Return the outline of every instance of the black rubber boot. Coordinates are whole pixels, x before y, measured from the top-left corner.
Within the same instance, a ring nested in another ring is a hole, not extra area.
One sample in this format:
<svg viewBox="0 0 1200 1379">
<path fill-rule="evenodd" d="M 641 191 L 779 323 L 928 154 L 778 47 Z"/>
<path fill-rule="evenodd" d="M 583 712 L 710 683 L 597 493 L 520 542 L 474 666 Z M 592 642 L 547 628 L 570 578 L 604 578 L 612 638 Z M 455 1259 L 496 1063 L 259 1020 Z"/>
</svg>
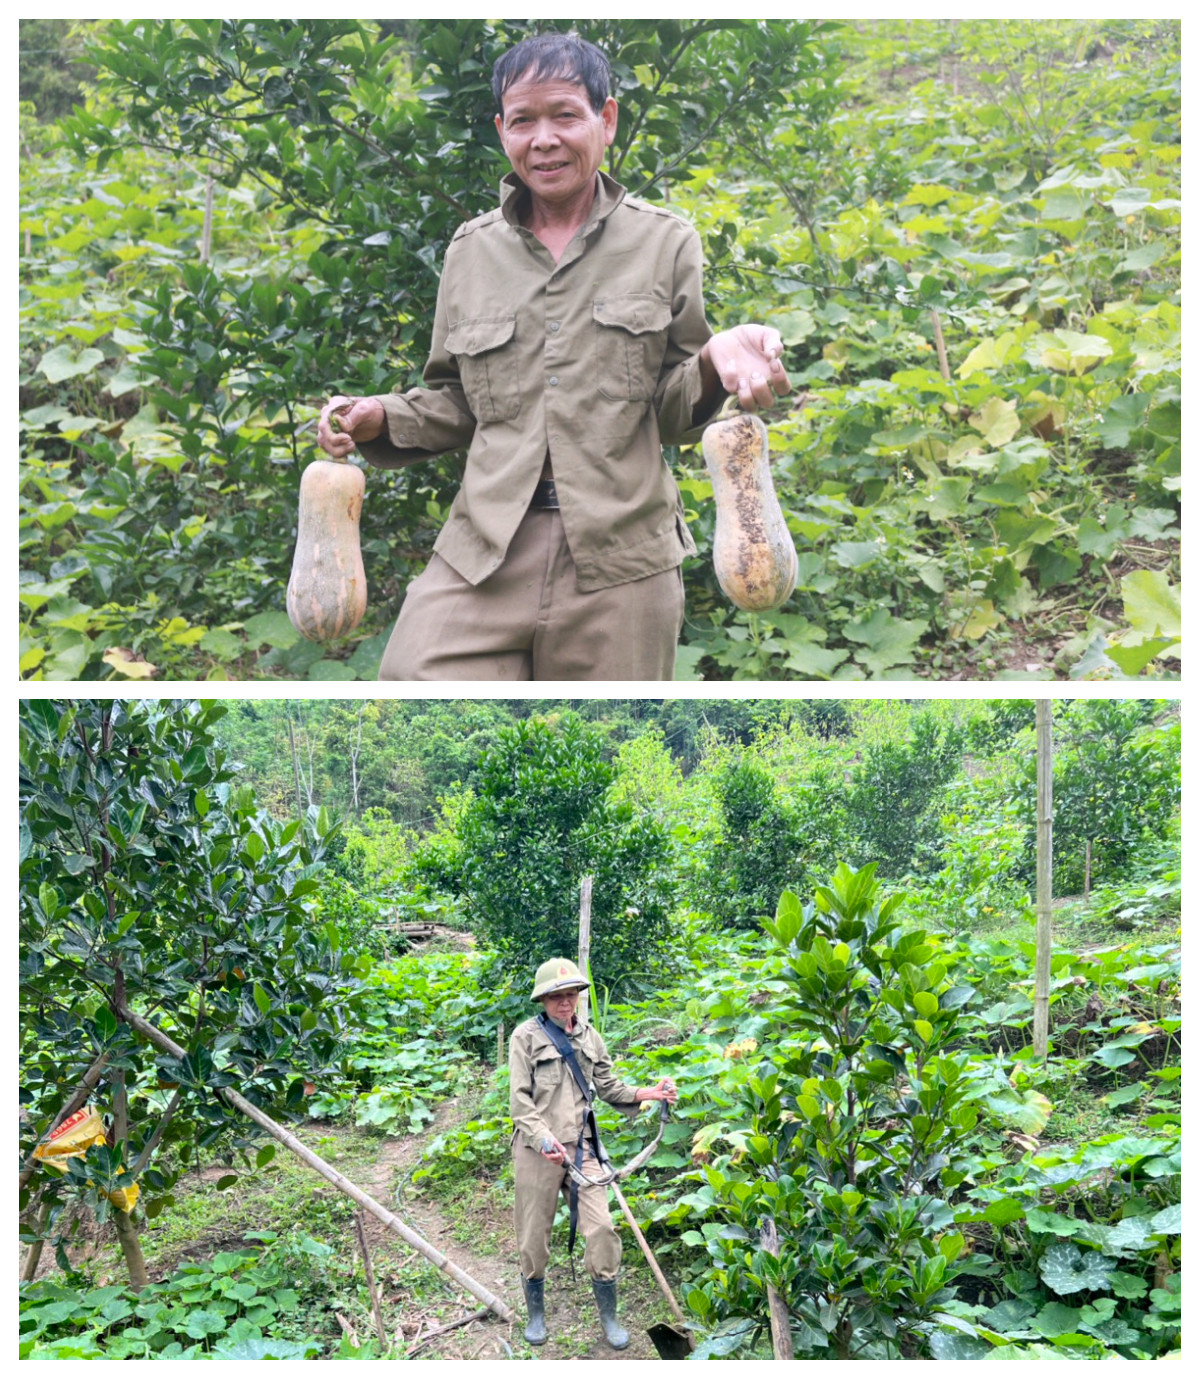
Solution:
<svg viewBox="0 0 1200 1379">
<path fill-rule="evenodd" d="M 522 1282 L 528 1315 L 528 1323 L 524 1333 L 525 1340 L 530 1344 L 536 1346 L 544 1344 L 547 1339 L 547 1332 L 544 1313 L 544 1278 L 522 1278 Z"/>
<path fill-rule="evenodd" d="M 608 1280 L 593 1278 L 592 1285 L 598 1308 L 605 1339 L 610 1347 L 617 1350 L 624 1350 L 629 1344 L 629 1333 L 617 1322 L 617 1286 L 616 1279 Z"/>
</svg>

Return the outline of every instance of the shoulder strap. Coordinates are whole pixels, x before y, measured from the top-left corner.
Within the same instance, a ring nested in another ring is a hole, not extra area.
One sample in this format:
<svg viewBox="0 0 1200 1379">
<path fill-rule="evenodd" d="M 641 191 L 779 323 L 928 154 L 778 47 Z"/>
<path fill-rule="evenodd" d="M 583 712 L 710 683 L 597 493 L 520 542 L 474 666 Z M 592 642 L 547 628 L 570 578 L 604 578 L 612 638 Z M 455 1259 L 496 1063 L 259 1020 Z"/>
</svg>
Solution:
<svg viewBox="0 0 1200 1379">
<path fill-rule="evenodd" d="M 593 1092 L 584 1076 L 573 1048 L 566 1033 L 543 1012 L 537 1018 L 545 1033 L 564 1060 L 590 1109 L 593 1099 Z"/>
</svg>

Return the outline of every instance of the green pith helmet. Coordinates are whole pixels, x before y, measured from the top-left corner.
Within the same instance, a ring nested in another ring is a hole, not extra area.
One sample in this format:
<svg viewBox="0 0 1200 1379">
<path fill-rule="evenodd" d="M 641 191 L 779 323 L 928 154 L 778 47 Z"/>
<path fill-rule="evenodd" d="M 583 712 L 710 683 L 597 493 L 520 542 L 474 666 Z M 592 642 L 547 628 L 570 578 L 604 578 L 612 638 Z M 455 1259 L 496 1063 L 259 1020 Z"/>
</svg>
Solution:
<svg viewBox="0 0 1200 1379">
<path fill-rule="evenodd" d="M 535 1000 L 554 992 L 574 990 L 585 991 L 588 987 L 588 983 L 575 963 L 570 960 L 562 958 L 553 958 L 541 963 L 535 976 L 535 984 L 530 999 Z"/>
</svg>

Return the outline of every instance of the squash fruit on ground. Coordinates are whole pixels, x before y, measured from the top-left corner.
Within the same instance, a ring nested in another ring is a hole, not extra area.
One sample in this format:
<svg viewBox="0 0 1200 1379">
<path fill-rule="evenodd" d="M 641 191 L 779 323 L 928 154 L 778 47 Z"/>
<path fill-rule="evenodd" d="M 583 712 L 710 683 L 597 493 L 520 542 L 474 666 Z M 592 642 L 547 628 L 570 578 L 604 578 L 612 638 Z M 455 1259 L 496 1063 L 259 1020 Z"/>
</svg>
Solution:
<svg viewBox="0 0 1200 1379">
<path fill-rule="evenodd" d="M 286 598 L 287 613 L 294 627 L 309 640 L 328 643 L 352 631 L 363 618 L 367 604 L 367 588 L 360 544 L 359 523 L 366 483 L 362 470 L 345 461 L 317 460 L 307 466 L 301 478 L 297 543 Z"/>
<path fill-rule="evenodd" d="M 713 486 L 716 515 L 713 555 L 715 574 L 724 593 L 741 610 L 761 612 L 780 607 L 794 591 L 798 573 L 797 555 L 770 476 L 767 426 L 756 416 L 745 412 L 711 424 L 703 433 L 702 450 Z"/>
</svg>

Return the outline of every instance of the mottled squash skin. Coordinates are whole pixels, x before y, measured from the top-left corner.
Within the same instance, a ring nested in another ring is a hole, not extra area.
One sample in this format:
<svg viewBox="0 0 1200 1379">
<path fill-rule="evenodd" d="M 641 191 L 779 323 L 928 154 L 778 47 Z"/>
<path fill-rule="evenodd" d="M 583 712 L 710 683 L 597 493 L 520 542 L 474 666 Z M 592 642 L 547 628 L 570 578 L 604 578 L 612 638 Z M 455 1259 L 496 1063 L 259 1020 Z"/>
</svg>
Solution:
<svg viewBox="0 0 1200 1379">
<path fill-rule="evenodd" d="M 768 433 L 764 422 L 748 412 L 710 425 L 703 434 L 702 449 L 713 485 L 716 516 L 713 557 L 715 573 L 726 596 L 741 610 L 763 612 L 782 606 L 794 590 L 799 570 L 795 548 L 774 490 L 769 467 Z"/>
<path fill-rule="evenodd" d="M 341 461 L 320 460 L 309 463 L 301 478 L 297 543 L 287 593 L 287 612 L 294 627 L 307 639 L 318 642 L 330 642 L 352 631 L 363 618 L 367 604 L 367 587 L 360 546 L 359 523 L 365 489 L 365 474 L 355 466 Z"/>
</svg>

